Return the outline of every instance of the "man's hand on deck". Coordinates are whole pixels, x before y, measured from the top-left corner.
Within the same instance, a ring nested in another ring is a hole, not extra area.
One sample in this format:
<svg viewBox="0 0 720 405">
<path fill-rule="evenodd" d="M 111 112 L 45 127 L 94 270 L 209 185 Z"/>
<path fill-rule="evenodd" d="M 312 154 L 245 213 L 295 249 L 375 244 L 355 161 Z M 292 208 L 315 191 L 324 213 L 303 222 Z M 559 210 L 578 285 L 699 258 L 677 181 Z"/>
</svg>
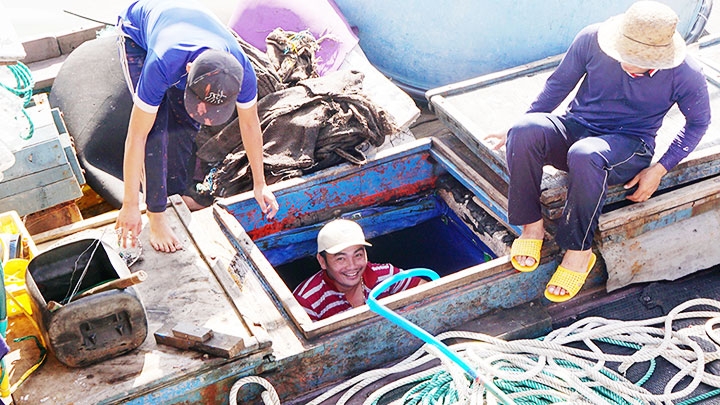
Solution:
<svg viewBox="0 0 720 405">
<path fill-rule="evenodd" d="M 271 219 L 275 216 L 279 209 L 279 205 L 274 195 L 267 185 L 262 185 L 264 186 L 255 187 L 254 192 L 255 198 L 259 205 L 263 213 L 267 219 Z"/>
<path fill-rule="evenodd" d="M 498 150 L 503 147 L 506 143 L 507 137 L 507 131 L 502 132 L 486 134 L 483 140 L 486 141 L 493 150 Z"/>
<path fill-rule="evenodd" d="M 120 247 L 124 249 L 128 247 L 127 240 L 131 241 L 130 245 L 134 248 L 137 244 L 138 238 L 142 229 L 142 221 L 140 211 L 138 207 L 133 207 L 130 205 L 123 204 L 120 210 L 116 221 L 115 228 L 118 234 L 118 240 Z"/>
<path fill-rule="evenodd" d="M 668 172 L 660 163 L 656 163 L 641 171 L 632 179 L 624 185 L 624 189 L 629 189 L 637 185 L 638 186 L 634 193 L 626 197 L 629 200 L 635 202 L 642 202 L 648 200 L 657 189 L 663 176 Z"/>
</svg>

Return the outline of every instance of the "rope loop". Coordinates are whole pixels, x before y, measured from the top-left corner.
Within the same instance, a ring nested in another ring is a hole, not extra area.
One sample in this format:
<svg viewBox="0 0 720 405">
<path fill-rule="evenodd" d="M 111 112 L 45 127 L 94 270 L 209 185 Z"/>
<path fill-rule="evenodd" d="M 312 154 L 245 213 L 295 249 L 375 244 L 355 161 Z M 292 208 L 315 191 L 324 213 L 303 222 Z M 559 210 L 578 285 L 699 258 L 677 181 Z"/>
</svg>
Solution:
<svg viewBox="0 0 720 405">
<path fill-rule="evenodd" d="M 229 405 L 237 405 L 237 396 L 241 387 L 248 384 L 257 384 L 262 386 L 266 390 L 261 393 L 261 397 L 265 405 L 281 405 L 277 392 L 269 381 L 261 377 L 255 376 L 250 376 L 239 379 L 232 385 L 229 395 Z"/>
<path fill-rule="evenodd" d="M 20 134 L 20 137 L 25 140 L 29 139 L 33 136 L 35 128 L 32 120 L 24 107 L 26 107 L 30 104 L 32 97 L 35 84 L 31 71 L 26 65 L 18 61 L 16 64 L 5 65 L 15 78 L 16 84 L 14 87 L 8 85 L 0 81 L 0 86 L 15 96 L 16 96 L 22 100 L 22 113 L 28 123 L 28 129 L 27 134 Z"/>
</svg>

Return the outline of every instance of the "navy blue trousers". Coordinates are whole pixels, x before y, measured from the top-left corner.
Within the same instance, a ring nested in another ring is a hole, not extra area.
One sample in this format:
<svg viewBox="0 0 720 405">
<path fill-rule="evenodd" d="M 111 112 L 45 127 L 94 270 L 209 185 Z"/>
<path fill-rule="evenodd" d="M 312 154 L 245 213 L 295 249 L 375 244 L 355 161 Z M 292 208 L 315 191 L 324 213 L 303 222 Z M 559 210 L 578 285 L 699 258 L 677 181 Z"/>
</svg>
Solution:
<svg viewBox="0 0 720 405">
<path fill-rule="evenodd" d="M 184 105 L 184 91 L 174 87 L 167 90 L 158 110 L 154 124 L 147 138 L 145 149 L 145 201 L 149 212 L 162 212 L 166 209 L 168 195 L 179 194 L 184 194 L 194 173 L 195 165 L 195 137 L 201 126 L 189 116 Z M 139 80 L 147 52 L 128 37 L 123 37 L 121 42 L 124 52 L 126 67 L 134 91 Z"/>
<path fill-rule="evenodd" d="M 643 169 L 650 165 L 653 155 L 653 146 L 647 144 L 636 136 L 620 134 L 601 135 L 592 132 L 574 120 L 543 113 L 528 113 L 508 133 L 506 150 L 510 181 L 508 195 L 508 217 L 511 225 L 525 225 L 542 219 L 540 198 L 543 166 L 547 164 L 568 173 L 568 186 L 567 199 L 557 229 L 555 238 L 560 248 L 574 250 L 586 250 L 591 248 L 594 235 L 605 199 L 608 186 L 627 182 Z"/>
</svg>

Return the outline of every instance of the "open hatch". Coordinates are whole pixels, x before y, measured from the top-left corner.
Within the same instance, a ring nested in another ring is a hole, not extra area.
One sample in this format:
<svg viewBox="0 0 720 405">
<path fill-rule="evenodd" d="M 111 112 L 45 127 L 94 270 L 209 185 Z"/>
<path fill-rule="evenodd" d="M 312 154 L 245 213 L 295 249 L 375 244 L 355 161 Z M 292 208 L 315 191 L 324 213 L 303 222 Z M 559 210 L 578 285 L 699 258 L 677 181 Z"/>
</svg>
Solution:
<svg viewBox="0 0 720 405">
<path fill-rule="evenodd" d="M 253 194 L 247 193 L 219 201 L 216 216 L 232 243 L 252 264 L 268 290 L 307 339 L 374 318 L 366 305 L 313 323 L 292 295 L 292 289 L 320 269 L 315 257 L 317 233 L 326 222 L 339 217 L 352 219 L 360 223 L 373 246 L 368 249 L 369 262 L 391 263 L 401 268 L 429 268 L 441 275 L 440 279 L 386 298 L 385 304 L 394 309 L 409 308 L 429 330 L 445 330 L 473 319 L 489 308 L 508 307 L 532 300 L 541 292 L 544 285 L 531 276 L 525 278 L 528 285 L 513 285 L 514 294 L 487 293 L 489 286 L 516 274 L 506 256 L 516 231 L 504 224 L 503 207 L 495 203 L 502 195 L 491 195 L 478 185 L 486 183 L 461 155 L 462 145 L 455 139 L 428 138 L 411 142 L 380 153 L 363 166 L 343 165 L 308 176 L 283 182 L 274 191 L 281 207 L 276 220 L 267 221 L 259 216 Z M 543 253 L 543 262 L 553 248 L 550 243 Z"/>
</svg>

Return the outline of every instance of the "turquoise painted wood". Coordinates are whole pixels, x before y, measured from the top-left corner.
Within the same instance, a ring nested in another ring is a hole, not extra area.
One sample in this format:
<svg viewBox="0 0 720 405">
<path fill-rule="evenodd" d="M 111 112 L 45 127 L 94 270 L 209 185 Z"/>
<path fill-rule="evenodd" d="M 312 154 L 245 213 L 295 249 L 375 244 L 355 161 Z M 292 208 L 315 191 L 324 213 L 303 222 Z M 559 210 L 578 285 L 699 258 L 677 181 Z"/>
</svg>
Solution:
<svg viewBox="0 0 720 405">
<path fill-rule="evenodd" d="M 466 0 L 456 1 L 416 0 L 411 3 L 379 0 L 334 0 L 350 24 L 357 27 L 361 47 L 372 64 L 416 98 L 423 98 L 426 90 L 527 63 L 564 52 L 578 31 L 588 24 L 599 22 L 625 11 L 634 0 L 609 0 L 601 2 L 549 0 L 488 1 Z M 678 31 L 693 41 L 702 31 L 705 21 L 700 15 L 709 13 L 711 1 L 695 0 L 662 0 L 677 12 L 680 18 Z"/>
<path fill-rule="evenodd" d="M 81 185 L 85 184 L 85 177 L 76 154 L 76 152 L 61 113 L 58 108 L 53 108 L 51 111 L 55 126 L 58 132 L 58 137 L 65 153 L 67 160 L 78 183 Z"/>
<path fill-rule="evenodd" d="M 3 179 L 0 183 L 0 211 L 17 211 L 19 215 L 25 215 L 82 197 L 81 185 L 85 182 L 67 131 L 56 124 L 62 121 L 57 110 L 53 112 L 44 96 L 36 96 L 34 105 L 26 108 L 35 126 L 34 134 L 29 139 L 23 140 L 18 136 L 12 147 L 16 163 L 3 173 Z"/>
</svg>

